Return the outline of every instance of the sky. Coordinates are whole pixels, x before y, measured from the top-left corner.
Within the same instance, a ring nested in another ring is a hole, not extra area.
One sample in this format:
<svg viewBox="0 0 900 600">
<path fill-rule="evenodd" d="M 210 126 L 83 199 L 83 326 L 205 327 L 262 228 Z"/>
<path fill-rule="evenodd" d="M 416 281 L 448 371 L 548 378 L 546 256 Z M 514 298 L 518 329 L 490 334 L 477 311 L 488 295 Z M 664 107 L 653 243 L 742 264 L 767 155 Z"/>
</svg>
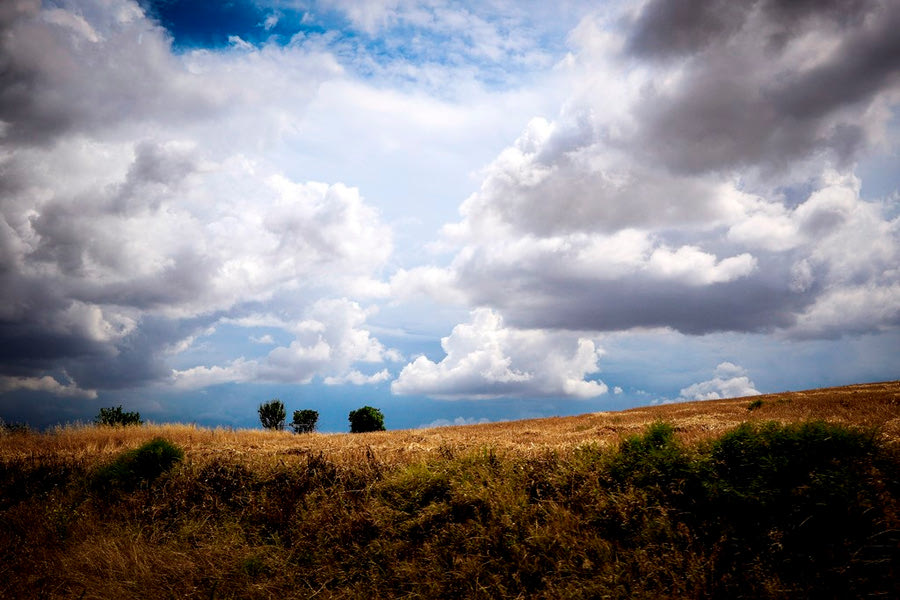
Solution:
<svg viewBox="0 0 900 600">
<path fill-rule="evenodd" d="M 40 427 L 91 420 L 102 407 L 121 405 L 154 422 L 183 422 L 209 426 L 258 427 L 258 404 L 279 397 L 289 410 L 317 409 L 321 431 L 347 431 L 347 412 L 366 404 L 381 409 L 389 430 L 575 414 L 655 404 L 890 380 L 900 378 L 900 35 L 900 0 L 662 0 L 590 2 L 395 0 L 13 0 L 0 3 L 0 419 Z"/>
</svg>

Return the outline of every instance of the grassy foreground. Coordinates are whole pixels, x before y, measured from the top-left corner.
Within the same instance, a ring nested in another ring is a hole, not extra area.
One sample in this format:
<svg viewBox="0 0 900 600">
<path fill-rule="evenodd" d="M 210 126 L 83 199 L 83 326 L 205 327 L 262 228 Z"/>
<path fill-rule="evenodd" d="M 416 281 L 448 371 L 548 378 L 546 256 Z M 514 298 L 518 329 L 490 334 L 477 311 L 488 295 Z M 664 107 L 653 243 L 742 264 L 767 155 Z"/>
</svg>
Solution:
<svg viewBox="0 0 900 600">
<path fill-rule="evenodd" d="M 575 598 L 900 597 L 900 381 L 732 400 L 672 405 L 537 421 L 371 434 L 291 434 L 160 425 L 126 428 L 71 427 L 43 434 L 19 433 L 0 436 L 0 598 L 399 598 Z"/>
</svg>

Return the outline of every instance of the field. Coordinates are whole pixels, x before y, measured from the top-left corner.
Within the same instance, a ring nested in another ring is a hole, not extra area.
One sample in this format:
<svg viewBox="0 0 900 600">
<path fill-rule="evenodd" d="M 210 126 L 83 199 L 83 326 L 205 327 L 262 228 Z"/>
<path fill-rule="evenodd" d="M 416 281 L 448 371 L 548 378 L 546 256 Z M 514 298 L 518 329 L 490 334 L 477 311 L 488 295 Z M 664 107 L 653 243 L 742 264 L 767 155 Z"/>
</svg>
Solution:
<svg viewBox="0 0 900 600">
<path fill-rule="evenodd" d="M 0 598 L 353 598 L 382 597 L 473 598 L 898 597 L 900 590 L 896 568 L 900 533 L 900 381 L 745 398 L 655 406 L 619 412 L 493 424 L 362 434 L 295 434 L 163 424 L 137 427 L 64 427 L 45 433 L 0 434 Z"/>
</svg>

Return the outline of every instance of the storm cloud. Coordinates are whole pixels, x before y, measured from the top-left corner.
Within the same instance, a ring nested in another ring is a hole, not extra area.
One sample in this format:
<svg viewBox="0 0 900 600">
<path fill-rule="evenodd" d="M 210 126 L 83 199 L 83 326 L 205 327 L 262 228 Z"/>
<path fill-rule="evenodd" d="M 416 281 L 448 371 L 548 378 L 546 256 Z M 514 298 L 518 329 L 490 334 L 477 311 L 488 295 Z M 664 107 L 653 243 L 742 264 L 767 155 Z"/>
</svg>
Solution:
<svg viewBox="0 0 900 600">
<path fill-rule="evenodd" d="M 847 166 L 876 138 L 900 81 L 900 43 L 896 34 L 900 20 L 894 1 L 800 3 L 765 1 L 744 3 L 703 1 L 647 3 L 638 19 L 626 48 L 637 56 L 664 60 L 633 109 L 641 127 L 631 145 L 641 156 L 679 172 L 699 173 L 711 170 L 748 169 L 781 170 L 794 162 L 822 155 L 820 159 Z"/>
<path fill-rule="evenodd" d="M 462 294 L 473 304 L 496 307 L 517 327 L 609 331 L 661 327 L 692 334 L 721 331 L 778 332 L 797 337 L 830 337 L 896 326 L 900 313 L 897 270 L 900 226 L 885 204 L 863 200 L 852 159 L 877 143 L 900 93 L 896 6 L 890 2 L 863 2 L 803 10 L 774 3 L 692 2 L 649 2 L 631 19 L 631 30 L 620 36 L 602 36 L 603 22 L 587 20 L 572 34 L 583 50 L 568 63 L 578 79 L 591 74 L 597 79 L 574 96 L 556 120 L 537 119 L 486 170 L 480 189 L 461 206 L 462 221 L 446 226 L 444 239 L 460 248 L 443 279 L 423 268 L 421 289 L 449 297 Z M 848 300 L 866 289 L 880 300 L 867 304 Z M 838 302 L 843 306 L 846 330 L 832 318 Z M 402 274 L 404 289 L 415 288 L 416 271 Z M 433 292 L 436 278 L 447 292 Z"/>
<path fill-rule="evenodd" d="M 332 59 L 293 49 L 274 48 L 234 54 L 232 60 L 202 52 L 175 55 L 167 32 L 146 17 L 135 2 L 75 3 L 43 8 L 38 1 L 6 4 L 0 17 L 3 69 L 0 95 L 2 195 L 0 199 L 0 343 L 5 389 L 41 390 L 67 396 L 74 390 L 118 389 L 171 381 L 173 350 L 226 317 L 248 313 L 258 302 L 276 300 L 291 289 L 293 302 L 279 308 L 282 321 L 302 320 L 306 309 L 323 296 L 340 296 L 366 286 L 392 251 L 391 234 L 356 189 L 344 185 L 293 181 L 259 155 L 246 153 L 241 146 L 220 144 L 224 130 L 237 142 L 250 129 L 237 107 L 259 99 L 253 80 L 290 64 L 293 74 L 282 79 L 283 93 L 256 113 L 253 138 L 259 142 L 285 122 L 281 102 L 299 109 L 312 97 L 315 83 L 338 72 Z M 327 359 L 320 365 L 325 373 L 340 376 L 350 371 L 354 354 L 336 369 Z M 335 333 L 353 335 L 352 327 Z M 313 364 L 304 377 L 317 373 Z"/>
<path fill-rule="evenodd" d="M 829 341 L 875 339 L 886 347 L 900 324 L 900 241 L 896 159 L 900 87 L 900 11 L 897 0 L 801 1 L 652 0 L 616 3 L 437 3 L 318 0 L 300 10 L 279 2 L 235 2 L 222 16 L 214 3 L 204 6 L 205 21 L 132 0 L 21 1 L 0 3 L 0 395 L 18 409 L 37 397 L 59 401 L 33 410 L 49 419 L 59 407 L 142 395 L 183 399 L 214 387 L 308 386 L 336 399 L 340 386 L 365 386 L 401 403 L 423 396 L 477 404 L 601 399 L 611 387 L 617 398 L 645 392 L 622 373 L 648 369 L 666 382 L 665 399 L 764 392 L 765 371 L 742 355 L 712 348 L 739 339 L 841 350 Z M 704 364 L 684 367 L 682 380 L 659 365 L 623 364 L 604 348 L 628 352 L 627 337 L 645 343 L 669 338 L 703 345 Z M 865 359 L 878 367 L 844 371 L 882 376 L 890 369 L 870 352 Z"/>
</svg>

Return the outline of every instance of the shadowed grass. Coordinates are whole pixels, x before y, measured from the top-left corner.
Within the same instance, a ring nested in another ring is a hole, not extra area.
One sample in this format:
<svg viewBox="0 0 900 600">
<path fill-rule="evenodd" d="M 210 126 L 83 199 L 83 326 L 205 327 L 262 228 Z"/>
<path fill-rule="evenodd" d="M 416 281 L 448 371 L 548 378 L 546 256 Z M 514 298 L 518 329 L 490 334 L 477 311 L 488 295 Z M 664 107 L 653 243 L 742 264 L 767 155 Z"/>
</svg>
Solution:
<svg viewBox="0 0 900 600">
<path fill-rule="evenodd" d="M 163 438 L 156 438 L 133 450 L 126 451 L 109 463 L 98 468 L 94 474 L 91 483 L 96 490 L 101 493 L 109 493 L 115 491 L 132 491 L 139 486 L 148 485 L 175 465 L 183 460 L 184 454 L 183 450 Z"/>
<path fill-rule="evenodd" d="M 0 444 L 0 556 L 0 597 L 93 598 L 372 598 L 577 598 L 898 597 L 895 551 L 900 545 L 900 458 L 893 436 L 871 426 L 874 414 L 885 424 L 897 418 L 889 397 L 880 405 L 859 411 L 862 428 L 845 424 L 854 412 L 827 399 L 828 409 L 815 409 L 814 402 L 797 397 L 788 404 L 770 400 L 750 414 L 746 399 L 733 404 L 734 413 L 754 420 L 725 430 L 703 430 L 697 407 L 665 408 L 683 419 L 647 421 L 647 413 L 583 417 L 565 430 L 560 419 L 547 422 L 551 434 L 569 440 L 586 422 L 594 432 L 574 443 L 524 445 L 541 439 L 538 421 L 520 423 L 516 443 L 483 444 L 482 428 L 331 436 L 199 429 L 183 425 L 8 435 Z M 756 415 L 798 409 L 806 413 L 831 410 L 834 421 L 755 419 Z M 186 453 L 180 462 L 152 440 L 163 433 Z M 722 415 L 721 403 L 711 403 L 712 415 Z M 167 459 L 135 462 L 143 454 Z M 619 417 L 624 427 L 605 431 Z M 114 464 L 127 475 L 107 473 Z"/>
</svg>

